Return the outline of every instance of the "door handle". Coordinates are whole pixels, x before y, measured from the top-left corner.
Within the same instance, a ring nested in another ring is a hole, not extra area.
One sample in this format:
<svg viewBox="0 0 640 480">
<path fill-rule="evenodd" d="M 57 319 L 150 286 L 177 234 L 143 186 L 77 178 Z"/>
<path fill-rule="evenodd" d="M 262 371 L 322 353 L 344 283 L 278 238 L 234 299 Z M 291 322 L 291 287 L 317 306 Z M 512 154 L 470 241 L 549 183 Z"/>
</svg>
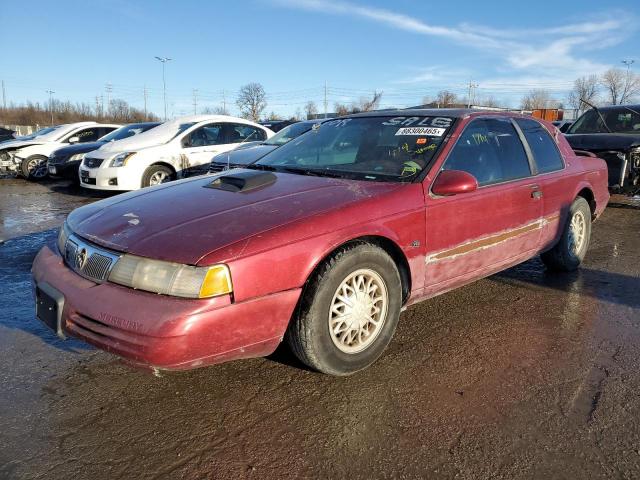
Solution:
<svg viewBox="0 0 640 480">
<path fill-rule="evenodd" d="M 538 199 L 542 198 L 543 194 L 542 191 L 536 190 L 532 192 L 531 193 L 531 197 L 534 199 Z"/>
</svg>

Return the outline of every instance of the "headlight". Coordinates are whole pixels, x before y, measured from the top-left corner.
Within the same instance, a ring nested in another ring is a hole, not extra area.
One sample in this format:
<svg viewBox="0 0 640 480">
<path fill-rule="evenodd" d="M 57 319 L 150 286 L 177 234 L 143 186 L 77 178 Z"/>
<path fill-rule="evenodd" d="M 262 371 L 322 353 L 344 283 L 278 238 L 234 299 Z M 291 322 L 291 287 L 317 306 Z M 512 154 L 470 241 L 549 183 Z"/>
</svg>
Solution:
<svg viewBox="0 0 640 480">
<path fill-rule="evenodd" d="M 231 293 L 233 291 L 229 269 L 226 265 L 217 265 L 209 267 L 196 267 L 170 262 L 149 259 L 132 255 L 126 254 L 117 261 L 110 274 L 108 281 L 133 288 L 161 294 L 190 298 L 207 298 Z"/>
<path fill-rule="evenodd" d="M 630 152 L 632 166 L 635 168 L 640 168 L 640 147 L 636 147 L 631 149 L 631 154 Z"/>
<path fill-rule="evenodd" d="M 76 161 L 80 160 L 80 161 L 84 159 L 85 153 L 78 153 L 80 154 L 75 154 L 70 157 L 68 161 Z"/>
<path fill-rule="evenodd" d="M 111 160 L 110 165 L 112 167 L 120 167 L 125 166 L 129 158 L 133 156 L 137 152 L 124 152 L 114 156 Z"/>
<path fill-rule="evenodd" d="M 67 225 L 65 221 L 59 231 L 57 242 L 57 245 L 60 253 L 64 256 L 65 250 L 65 246 L 68 238 L 71 232 Z"/>
</svg>

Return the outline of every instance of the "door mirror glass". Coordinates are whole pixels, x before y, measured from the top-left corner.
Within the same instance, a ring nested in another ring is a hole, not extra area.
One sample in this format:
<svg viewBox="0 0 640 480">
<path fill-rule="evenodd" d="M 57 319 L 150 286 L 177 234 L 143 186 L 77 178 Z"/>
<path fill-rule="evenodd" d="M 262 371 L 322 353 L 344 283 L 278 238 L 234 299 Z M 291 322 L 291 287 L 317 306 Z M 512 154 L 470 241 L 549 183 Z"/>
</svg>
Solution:
<svg viewBox="0 0 640 480">
<path fill-rule="evenodd" d="M 80 139 L 78 136 L 73 136 L 68 139 L 68 143 L 72 144 L 77 143 L 81 140 Z"/>
<path fill-rule="evenodd" d="M 444 196 L 449 196 L 458 194 L 467 193 L 477 190 L 478 186 L 478 182 L 474 176 L 467 172 L 458 170 L 445 170 L 440 172 L 433 185 L 432 191 L 435 195 Z"/>
</svg>

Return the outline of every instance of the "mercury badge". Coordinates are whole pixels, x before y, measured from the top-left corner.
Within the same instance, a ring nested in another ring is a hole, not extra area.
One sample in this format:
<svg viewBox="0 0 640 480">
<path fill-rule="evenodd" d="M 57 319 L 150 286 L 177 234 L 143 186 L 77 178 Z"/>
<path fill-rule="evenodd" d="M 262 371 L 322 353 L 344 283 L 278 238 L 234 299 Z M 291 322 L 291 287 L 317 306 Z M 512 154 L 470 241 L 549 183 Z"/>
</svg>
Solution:
<svg viewBox="0 0 640 480">
<path fill-rule="evenodd" d="M 87 259 L 87 252 L 86 248 L 82 248 L 78 250 L 77 251 L 75 256 L 76 266 L 77 268 L 82 269 L 83 269 L 86 263 Z"/>
</svg>

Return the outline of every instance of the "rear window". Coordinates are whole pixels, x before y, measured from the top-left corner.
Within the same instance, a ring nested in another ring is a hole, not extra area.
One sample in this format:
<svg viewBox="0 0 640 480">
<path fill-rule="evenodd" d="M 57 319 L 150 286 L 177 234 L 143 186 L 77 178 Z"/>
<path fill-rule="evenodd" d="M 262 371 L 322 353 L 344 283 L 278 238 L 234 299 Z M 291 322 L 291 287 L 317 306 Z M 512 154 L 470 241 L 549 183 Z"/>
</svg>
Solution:
<svg viewBox="0 0 640 480">
<path fill-rule="evenodd" d="M 562 169 L 563 167 L 563 161 L 557 146 L 555 142 L 546 129 L 539 123 L 533 120 L 519 118 L 515 120 L 523 132 L 526 139 L 532 151 L 539 173 L 544 173 Z"/>
</svg>

